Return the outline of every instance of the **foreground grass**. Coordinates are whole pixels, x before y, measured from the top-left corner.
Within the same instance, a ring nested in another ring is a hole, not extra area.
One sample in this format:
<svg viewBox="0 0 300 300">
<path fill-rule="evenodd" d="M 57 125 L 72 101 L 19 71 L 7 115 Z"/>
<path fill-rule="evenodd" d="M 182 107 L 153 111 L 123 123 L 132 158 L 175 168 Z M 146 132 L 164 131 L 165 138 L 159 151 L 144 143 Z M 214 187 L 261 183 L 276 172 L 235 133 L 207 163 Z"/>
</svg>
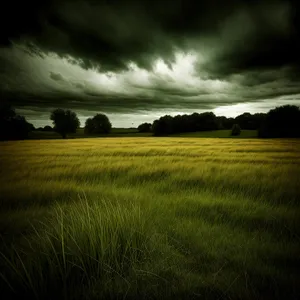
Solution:
<svg viewBox="0 0 300 300">
<path fill-rule="evenodd" d="M 300 142 L 296 140 L 219 139 L 167 138 L 109 138 L 103 139 L 30 141 L 0 143 L 0 208 L 0 232 L 2 241 L 0 262 L 2 294 L 10 298 L 14 295 L 42 299 L 62 298 L 67 299 L 165 298 L 242 299 L 297 299 L 299 282 L 298 274 L 300 263 L 299 255 Z"/>
</svg>

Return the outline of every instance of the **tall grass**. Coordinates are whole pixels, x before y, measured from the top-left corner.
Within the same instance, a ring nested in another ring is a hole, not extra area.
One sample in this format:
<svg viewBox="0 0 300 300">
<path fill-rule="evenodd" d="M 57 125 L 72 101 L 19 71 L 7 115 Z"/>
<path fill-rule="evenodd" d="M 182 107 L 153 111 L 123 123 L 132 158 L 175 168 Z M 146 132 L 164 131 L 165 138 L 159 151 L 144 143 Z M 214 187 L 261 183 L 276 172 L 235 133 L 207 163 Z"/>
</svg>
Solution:
<svg viewBox="0 0 300 300">
<path fill-rule="evenodd" d="M 41 222 L 39 227 L 34 225 L 32 235 L 26 239 L 26 246 L 15 247 L 9 256 L 2 253 L 2 258 L 5 264 L 9 266 L 12 272 L 6 277 L 2 273 L 2 278 L 8 283 L 11 290 L 17 293 L 25 293 L 39 299 L 53 299 L 54 295 L 67 299 L 86 294 L 86 289 L 94 282 L 102 280 L 101 286 L 115 277 L 123 279 L 129 286 L 130 284 L 125 277 L 129 269 L 142 261 L 146 260 L 151 248 L 150 242 L 151 228 L 147 228 L 147 218 L 142 217 L 140 206 L 122 207 L 117 203 L 113 204 L 108 201 L 97 199 L 97 201 L 88 201 L 85 196 L 79 196 L 79 200 L 67 206 L 57 203 L 53 209 L 53 215 L 47 220 Z"/>
<path fill-rule="evenodd" d="M 3 242 L 0 246 L 1 288 L 6 298 L 26 296 L 38 299 L 111 299 L 122 298 L 137 299 L 183 298 L 226 299 L 297 299 L 299 283 L 298 270 L 300 266 L 299 256 L 300 142 L 296 140 L 237 140 L 177 138 L 138 138 L 110 139 L 101 139 L 6 142 L 0 145 L 0 159 L 2 167 L 0 171 L 0 235 Z"/>
</svg>

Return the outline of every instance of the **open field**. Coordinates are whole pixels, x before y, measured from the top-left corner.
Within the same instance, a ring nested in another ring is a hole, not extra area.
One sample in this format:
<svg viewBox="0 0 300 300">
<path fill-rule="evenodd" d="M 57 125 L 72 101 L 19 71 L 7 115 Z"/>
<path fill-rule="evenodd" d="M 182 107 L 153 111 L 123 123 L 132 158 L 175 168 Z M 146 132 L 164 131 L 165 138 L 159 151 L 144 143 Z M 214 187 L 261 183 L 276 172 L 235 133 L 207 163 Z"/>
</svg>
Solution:
<svg viewBox="0 0 300 300">
<path fill-rule="evenodd" d="M 2 242 L 0 246 L 0 280 L 3 299 L 12 299 L 11 291 L 31 299 L 299 299 L 300 240 L 300 140 L 284 140 L 185 138 L 141 138 L 122 138 L 21 141 L 0 143 L 0 233 Z"/>
<path fill-rule="evenodd" d="M 180 137 L 194 137 L 213 138 L 257 138 L 258 134 L 257 130 L 242 130 L 240 135 L 238 136 L 231 136 L 231 130 L 216 130 L 212 131 L 208 131 L 192 132 L 177 134 L 173 136 Z"/>
<path fill-rule="evenodd" d="M 175 137 L 194 137 L 215 138 L 257 138 L 257 130 L 242 130 L 240 136 L 231 136 L 231 130 L 217 130 L 213 131 L 208 131 L 194 132 L 174 134 L 170 136 Z M 79 128 L 75 134 L 69 134 L 68 138 L 75 138 L 108 137 L 150 137 L 154 134 L 150 133 L 139 133 L 137 129 L 131 128 L 112 128 L 112 131 L 108 134 L 97 134 L 88 136 L 84 134 L 83 128 Z M 54 132 L 34 131 L 29 133 L 29 139 L 59 139 L 62 137 L 58 133 Z"/>
<path fill-rule="evenodd" d="M 84 130 L 83 128 L 79 128 L 76 133 L 70 134 L 69 133 L 68 138 L 74 139 L 75 138 L 87 138 L 108 137 L 143 137 L 152 136 L 152 133 L 139 133 L 137 129 L 133 128 L 112 128 L 111 132 L 108 134 L 89 134 L 91 135 L 84 134 Z M 35 131 L 33 131 L 29 133 L 29 139 L 61 139 L 61 135 L 55 132 Z"/>
</svg>

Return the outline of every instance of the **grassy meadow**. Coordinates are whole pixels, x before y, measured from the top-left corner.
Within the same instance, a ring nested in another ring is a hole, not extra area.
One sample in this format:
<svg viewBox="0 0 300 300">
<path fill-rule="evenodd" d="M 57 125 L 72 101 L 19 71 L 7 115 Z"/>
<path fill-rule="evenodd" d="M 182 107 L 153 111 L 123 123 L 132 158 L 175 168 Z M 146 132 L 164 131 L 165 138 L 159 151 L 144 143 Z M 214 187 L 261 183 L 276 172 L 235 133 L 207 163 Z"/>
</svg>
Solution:
<svg viewBox="0 0 300 300">
<path fill-rule="evenodd" d="M 174 135 L 174 136 L 179 137 L 194 137 L 213 138 L 256 138 L 258 137 L 258 133 L 257 130 L 242 130 L 240 135 L 236 136 L 231 136 L 231 130 L 216 130 L 212 131 L 206 131 L 194 132 L 182 133 Z"/>
<path fill-rule="evenodd" d="M 299 299 L 300 237 L 300 140 L 225 139 L 178 137 L 159 138 L 149 137 L 129 138 L 95 138 L 60 140 L 31 140 L 0 143 L 0 287 L 3 299 L 22 298 L 26 296 L 30 299 Z"/>
<path fill-rule="evenodd" d="M 135 128 L 112 128 L 111 132 L 108 134 L 85 134 L 84 132 L 84 128 L 80 128 L 78 129 L 77 129 L 76 133 L 72 133 L 68 135 L 68 138 L 72 139 L 77 138 L 85 138 L 106 137 L 143 137 L 152 136 L 152 133 L 141 133 Z M 34 130 L 36 131 L 31 131 L 29 134 L 29 139 L 60 139 L 62 138 L 60 134 L 54 131 L 46 132 L 48 131 L 44 131 Z"/>
<path fill-rule="evenodd" d="M 216 130 L 212 131 L 207 131 L 193 132 L 173 134 L 169 136 L 176 137 L 183 137 L 216 138 L 257 138 L 257 130 L 242 130 L 240 136 L 231 136 L 231 130 Z M 74 139 L 75 138 L 85 138 L 106 137 L 104 138 L 111 137 L 150 137 L 154 135 L 151 133 L 140 133 L 137 129 L 133 128 L 113 128 L 109 134 L 89 134 L 91 135 L 84 134 L 84 128 L 79 128 L 76 133 L 70 134 L 69 133 L 68 138 Z M 59 139 L 62 137 L 58 133 L 53 131 L 49 132 L 41 131 L 33 131 L 29 133 L 29 139 Z"/>
</svg>

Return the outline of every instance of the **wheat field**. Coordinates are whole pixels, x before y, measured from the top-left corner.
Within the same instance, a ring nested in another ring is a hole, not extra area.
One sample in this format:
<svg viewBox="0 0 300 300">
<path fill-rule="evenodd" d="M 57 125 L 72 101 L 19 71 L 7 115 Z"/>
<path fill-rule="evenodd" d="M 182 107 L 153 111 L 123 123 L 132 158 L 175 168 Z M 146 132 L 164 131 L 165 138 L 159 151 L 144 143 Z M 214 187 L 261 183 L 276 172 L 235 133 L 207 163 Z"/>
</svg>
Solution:
<svg viewBox="0 0 300 300">
<path fill-rule="evenodd" d="M 101 138 L 62 140 L 39 140 L 6 142 L 0 143 L 0 233 L 1 237 L 0 256 L 0 277 L 2 293 L 9 298 L 22 295 L 37 299 L 298 299 L 300 282 L 298 274 L 300 265 L 299 252 L 300 218 L 300 141 L 279 139 L 266 140 L 252 139 L 185 138 Z"/>
</svg>

